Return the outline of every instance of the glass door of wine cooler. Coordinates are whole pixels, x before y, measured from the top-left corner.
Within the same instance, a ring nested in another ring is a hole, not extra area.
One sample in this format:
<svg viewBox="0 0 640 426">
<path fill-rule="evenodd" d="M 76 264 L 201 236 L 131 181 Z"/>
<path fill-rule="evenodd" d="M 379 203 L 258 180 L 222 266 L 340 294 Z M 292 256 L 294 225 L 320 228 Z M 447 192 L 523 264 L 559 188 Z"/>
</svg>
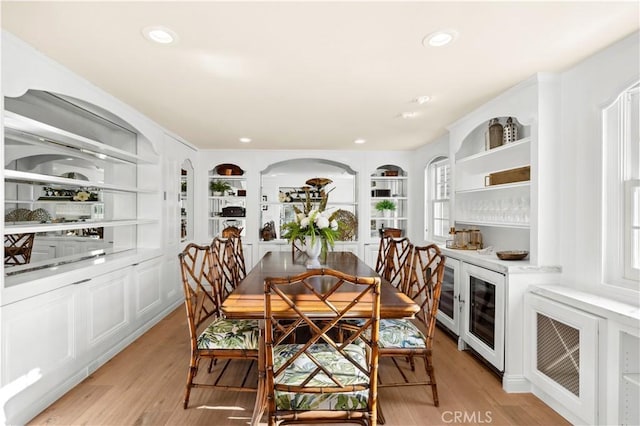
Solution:
<svg viewBox="0 0 640 426">
<path fill-rule="evenodd" d="M 462 281 L 464 288 L 464 309 L 466 314 L 463 329 L 463 339 L 467 345 L 477 352 L 500 371 L 504 371 L 504 351 L 505 307 L 504 303 L 505 293 L 505 276 L 497 272 L 465 263 L 462 269 Z"/>
</svg>

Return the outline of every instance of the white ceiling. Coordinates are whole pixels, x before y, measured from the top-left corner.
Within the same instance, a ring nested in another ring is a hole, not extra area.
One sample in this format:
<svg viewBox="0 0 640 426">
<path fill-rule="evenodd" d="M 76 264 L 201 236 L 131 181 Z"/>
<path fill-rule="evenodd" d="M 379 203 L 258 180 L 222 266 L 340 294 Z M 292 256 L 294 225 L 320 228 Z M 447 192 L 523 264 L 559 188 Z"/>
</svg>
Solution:
<svg viewBox="0 0 640 426">
<path fill-rule="evenodd" d="M 445 133 L 446 126 L 500 92 L 539 71 L 561 71 L 639 28 L 639 2 L 378 2 L 176 2 L 21 2 L 1 1 L 2 27 L 156 121 L 162 126 L 200 148 L 261 149 L 414 149 Z M 141 36 L 142 27 L 163 25 L 178 33 L 179 43 L 170 46 L 154 45 Z M 426 48 L 420 43 L 426 35 L 440 29 L 455 29 L 459 35 L 454 43 L 444 48 Z M 432 96 L 432 101 L 421 106 L 411 101 L 422 94 Z M 399 118 L 401 113 L 416 110 L 420 115 L 410 120 Z M 366 145 L 353 145 L 355 138 L 366 138 Z M 250 144 L 239 144 L 239 137 L 253 138 Z"/>
</svg>

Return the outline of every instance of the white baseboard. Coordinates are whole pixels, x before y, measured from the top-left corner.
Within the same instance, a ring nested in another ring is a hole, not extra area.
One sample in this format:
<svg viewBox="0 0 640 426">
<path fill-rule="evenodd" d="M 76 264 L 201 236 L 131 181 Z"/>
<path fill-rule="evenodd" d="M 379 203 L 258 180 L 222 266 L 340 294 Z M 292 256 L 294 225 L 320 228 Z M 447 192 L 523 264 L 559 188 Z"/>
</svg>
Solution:
<svg viewBox="0 0 640 426">
<path fill-rule="evenodd" d="M 502 382 L 503 390 L 508 393 L 531 393 L 531 384 L 524 376 L 520 375 L 510 375 L 504 374 Z"/>
<path fill-rule="evenodd" d="M 554 398 L 533 384 L 531 384 L 531 392 L 542 401 L 572 424 L 575 425 L 584 425 L 588 423 L 578 417 L 570 411 Z"/>
</svg>

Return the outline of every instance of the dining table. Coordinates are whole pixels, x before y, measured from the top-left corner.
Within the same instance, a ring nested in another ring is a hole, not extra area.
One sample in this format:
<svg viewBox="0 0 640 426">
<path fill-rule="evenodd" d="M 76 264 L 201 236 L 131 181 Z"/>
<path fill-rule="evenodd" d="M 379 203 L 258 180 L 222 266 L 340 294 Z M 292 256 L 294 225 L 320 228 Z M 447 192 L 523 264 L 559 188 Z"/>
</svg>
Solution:
<svg viewBox="0 0 640 426">
<path fill-rule="evenodd" d="M 240 283 L 228 296 L 222 305 L 222 312 L 228 319 L 259 319 L 260 329 L 260 339 L 258 365 L 258 387 L 251 425 L 258 425 L 266 407 L 267 393 L 265 375 L 266 362 L 264 342 L 265 312 L 265 278 L 291 277 L 308 271 L 306 254 L 287 252 L 267 252 Z M 420 308 L 416 303 L 381 276 L 380 303 L 380 319 L 413 318 Z M 353 253 L 349 252 L 329 251 L 322 263 L 321 267 L 340 271 L 347 274 L 359 277 L 379 277 L 378 273 Z M 293 317 L 294 313 L 288 306 L 282 305 L 279 309 L 276 305 L 271 310 L 274 316 L 285 319 Z M 330 315 L 332 313 L 319 311 L 316 303 L 307 307 L 315 316 Z M 297 306 L 305 310 L 305 301 L 304 294 L 296 294 Z M 349 287 L 339 290 L 344 292 L 345 301 L 350 300 Z M 367 302 L 358 308 L 362 314 L 367 314 Z M 341 294 L 336 294 L 335 298 L 340 298 Z M 369 309 L 368 315 L 372 315 Z"/>
</svg>

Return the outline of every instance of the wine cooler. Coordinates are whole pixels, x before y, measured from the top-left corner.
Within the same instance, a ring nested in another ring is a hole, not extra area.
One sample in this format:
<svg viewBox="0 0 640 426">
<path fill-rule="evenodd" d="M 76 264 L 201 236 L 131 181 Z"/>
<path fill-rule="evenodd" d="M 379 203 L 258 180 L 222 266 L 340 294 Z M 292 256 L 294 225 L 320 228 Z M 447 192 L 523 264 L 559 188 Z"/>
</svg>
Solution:
<svg viewBox="0 0 640 426">
<path fill-rule="evenodd" d="M 464 321 L 462 333 L 462 338 L 466 344 L 491 364 L 499 371 L 504 371 L 505 299 L 505 276 L 497 272 L 473 265 L 464 263 L 462 269 L 462 276 Z"/>
</svg>

